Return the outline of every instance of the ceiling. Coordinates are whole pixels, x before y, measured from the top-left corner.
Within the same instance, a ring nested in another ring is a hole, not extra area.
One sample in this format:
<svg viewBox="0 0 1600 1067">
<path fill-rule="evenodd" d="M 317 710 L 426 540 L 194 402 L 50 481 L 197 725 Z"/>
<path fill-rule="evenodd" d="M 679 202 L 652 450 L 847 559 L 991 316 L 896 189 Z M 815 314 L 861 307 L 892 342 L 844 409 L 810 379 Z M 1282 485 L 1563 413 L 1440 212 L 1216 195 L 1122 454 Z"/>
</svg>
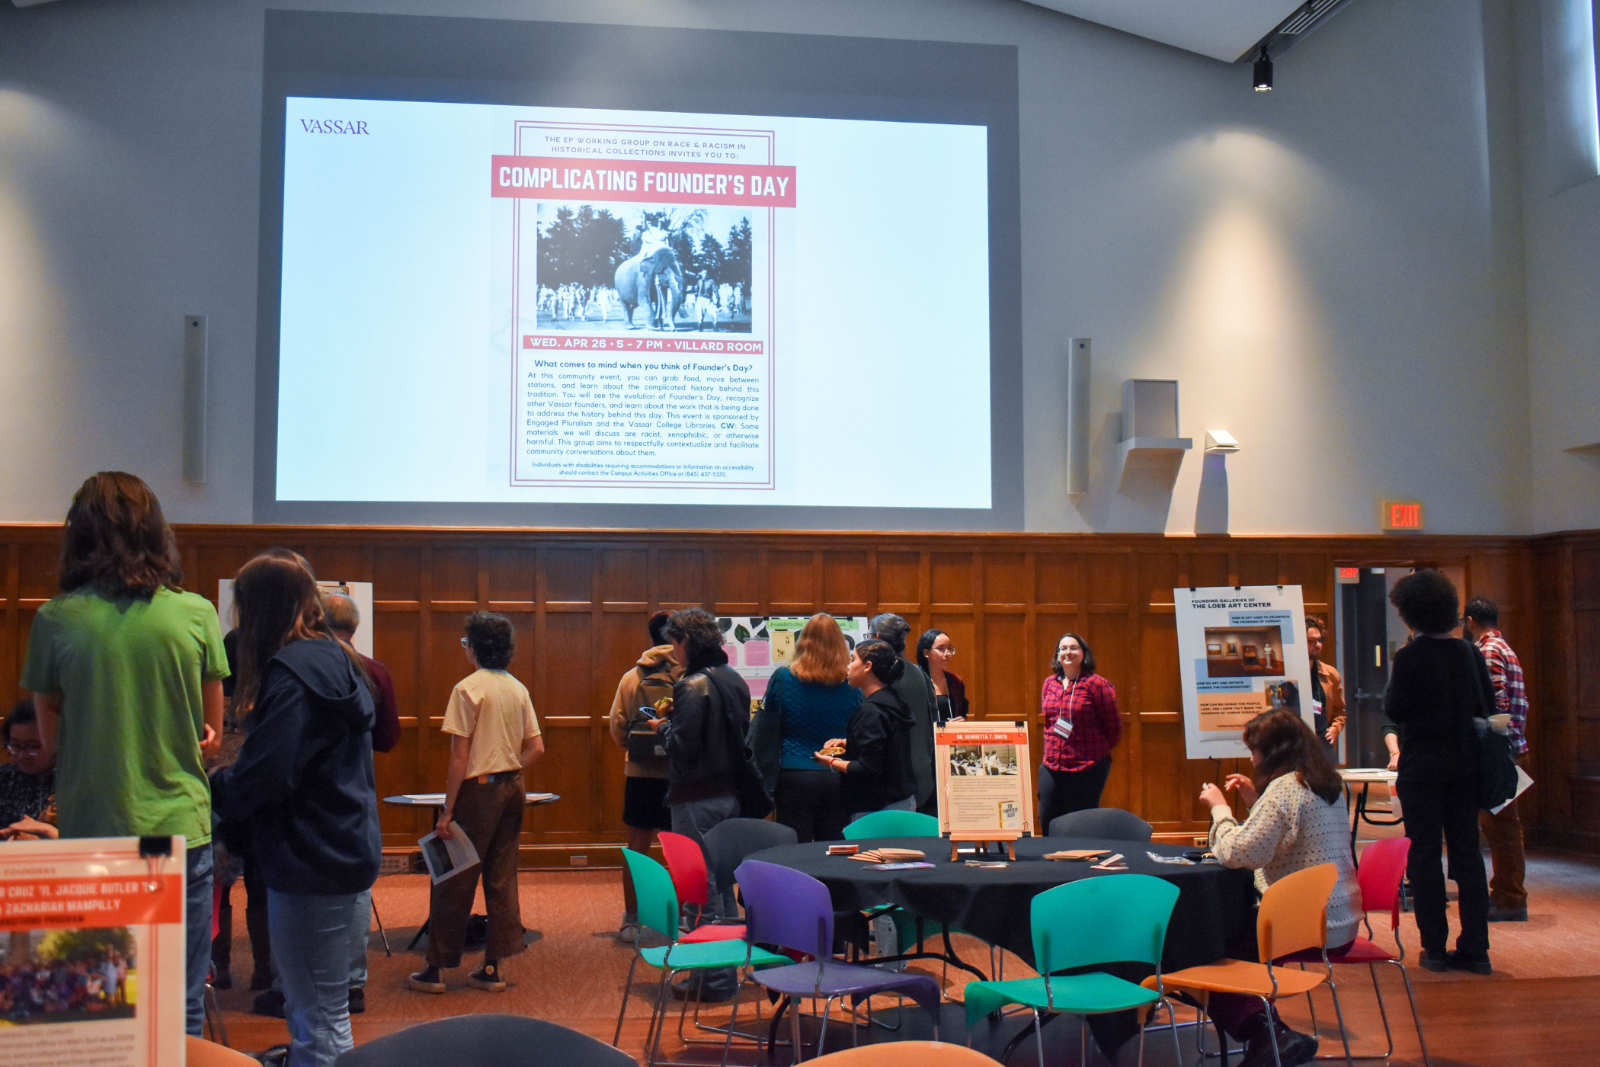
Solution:
<svg viewBox="0 0 1600 1067">
<path fill-rule="evenodd" d="M 1306 6 L 1305 0 L 1024 0 L 1030 3 L 1161 43 L 1230 63 L 1243 58 L 1256 44 L 1295 11 Z"/>
</svg>

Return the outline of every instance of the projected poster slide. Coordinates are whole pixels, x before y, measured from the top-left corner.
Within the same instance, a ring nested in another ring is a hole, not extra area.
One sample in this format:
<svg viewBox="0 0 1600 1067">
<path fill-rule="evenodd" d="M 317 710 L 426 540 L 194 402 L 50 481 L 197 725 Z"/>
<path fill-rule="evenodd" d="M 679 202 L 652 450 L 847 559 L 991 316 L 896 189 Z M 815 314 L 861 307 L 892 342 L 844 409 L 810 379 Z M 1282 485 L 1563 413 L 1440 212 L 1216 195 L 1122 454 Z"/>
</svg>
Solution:
<svg viewBox="0 0 1600 1067">
<path fill-rule="evenodd" d="M 1274 707 L 1289 707 L 1311 725 L 1310 665 L 1304 641 L 1304 615 L 1300 586 L 1264 586 L 1175 589 L 1174 594 L 1188 759 L 1248 757 L 1241 735 L 1246 724 L 1255 716 Z"/>
<path fill-rule="evenodd" d="M 988 129 L 977 125 L 288 96 L 285 100 L 281 296 L 278 320 L 274 499 L 280 501 L 977 510 L 993 508 Z M 936 462 L 895 465 L 895 478 L 860 478 L 854 465 L 888 427 L 894 456 L 937 456 Z"/>
<path fill-rule="evenodd" d="M 796 167 L 771 164 L 778 152 L 773 131 L 516 121 L 516 155 L 493 158 L 492 195 L 513 200 L 515 333 L 512 484 L 773 489 L 773 270 L 775 214 L 797 204 Z"/>
<path fill-rule="evenodd" d="M 183 837 L 144 839 L 170 848 L 170 855 L 141 856 L 139 838 L 13 841 L 0 848 L 0 1063 L 55 1067 L 93 1063 L 115 1067 L 182 1062 L 185 991 Z"/>
</svg>

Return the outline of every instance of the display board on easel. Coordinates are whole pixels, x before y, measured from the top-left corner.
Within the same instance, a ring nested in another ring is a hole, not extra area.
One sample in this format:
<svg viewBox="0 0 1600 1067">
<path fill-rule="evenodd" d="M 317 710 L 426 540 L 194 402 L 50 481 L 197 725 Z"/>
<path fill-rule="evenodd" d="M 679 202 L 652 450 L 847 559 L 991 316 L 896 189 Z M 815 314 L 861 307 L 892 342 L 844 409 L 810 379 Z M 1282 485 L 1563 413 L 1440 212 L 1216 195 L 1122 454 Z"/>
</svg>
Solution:
<svg viewBox="0 0 1600 1067">
<path fill-rule="evenodd" d="M 961 844 L 1005 843 L 1008 855 L 1015 860 L 1014 841 L 1034 832 L 1034 812 L 1028 728 L 1026 723 L 997 721 L 950 722 L 934 731 L 938 815 L 941 833 L 951 841 L 953 861 Z"/>
<path fill-rule="evenodd" d="M 1274 707 L 1292 707 L 1310 725 L 1314 724 L 1301 586 L 1255 586 L 1174 589 L 1174 597 L 1187 758 L 1247 758 L 1249 753 L 1242 739 L 1243 728 L 1254 716 Z"/>
<path fill-rule="evenodd" d="M 183 837 L 16 841 L 0 846 L 0 995 L 7 1005 L 0 1019 L 0 1063 L 55 1067 L 92 1063 L 115 1067 L 152 1067 L 183 1062 L 185 1009 L 185 852 Z"/>
</svg>

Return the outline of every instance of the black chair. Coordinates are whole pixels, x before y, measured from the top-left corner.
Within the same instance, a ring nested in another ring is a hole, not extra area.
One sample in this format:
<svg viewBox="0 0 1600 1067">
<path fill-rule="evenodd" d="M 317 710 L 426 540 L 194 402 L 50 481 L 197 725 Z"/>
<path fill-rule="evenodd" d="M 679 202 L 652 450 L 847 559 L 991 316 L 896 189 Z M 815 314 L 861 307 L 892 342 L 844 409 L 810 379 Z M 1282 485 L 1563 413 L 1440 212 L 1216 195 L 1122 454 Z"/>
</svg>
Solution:
<svg viewBox="0 0 1600 1067">
<path fill-rule="evenodd" d="M 638 1067 L 634 1057 L 593 1037 L 546 1020 L 502 1014 L 471 1014 L 422 1023 L 364 1044 L 339 1056 L 335 1067 L 450 1067 L 457 1064 L 493 1064 L 497 1067 L 528 1067 L 559 1064 L 563 1067 Z"/>
<path fill-rule="evenodd" d="M 1150 842 L 1153 831 L 1151 824 L 1135 814 L 1122 809 L 1101 807 L 1075 811 L 1056 817 L 1048 825 L 1048 835 L 1052 837 L 1085 837 L 1142 842 Z"/>
<path fill-rule="evenodd" d="M 799 837 L 793 828 L 777 822 L 761 819 L 731 818 L 717 824 L 704 834 L 704 848 L 709 873 L 719 892 L 724 891 L 735 882 L 735 868 L 752 854 L 768 848 L 796 844 Z M 736 916 L 723 916 L 724 921 L 738 921 Z"/>
</svg>

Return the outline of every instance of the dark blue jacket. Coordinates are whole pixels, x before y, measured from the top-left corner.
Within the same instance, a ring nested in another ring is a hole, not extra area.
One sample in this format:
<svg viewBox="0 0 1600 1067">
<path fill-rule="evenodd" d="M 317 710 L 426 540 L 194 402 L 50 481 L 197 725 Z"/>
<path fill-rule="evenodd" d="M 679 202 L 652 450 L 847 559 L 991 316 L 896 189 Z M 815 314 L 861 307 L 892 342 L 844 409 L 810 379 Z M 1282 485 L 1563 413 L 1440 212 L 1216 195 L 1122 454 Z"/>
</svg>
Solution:
<svg viewBox="0 0 1600 1067">
<path fill-rule="evenodd" d="M 371 738 L 375 715 L 371 693 L 340 646 L 331 640 L 300 640 L 289 643 L 274 656 L 263 673 L 258 698 L 245 723 L 247 732 L 238 760 L 212 777 L 214 806 L 225 820 L 248 823 L 252 848 L 268 887 L 279 891 L 319 895 L 357 893 L 370 887 L 376 878 L 381 856 Z"/>
</svg>

